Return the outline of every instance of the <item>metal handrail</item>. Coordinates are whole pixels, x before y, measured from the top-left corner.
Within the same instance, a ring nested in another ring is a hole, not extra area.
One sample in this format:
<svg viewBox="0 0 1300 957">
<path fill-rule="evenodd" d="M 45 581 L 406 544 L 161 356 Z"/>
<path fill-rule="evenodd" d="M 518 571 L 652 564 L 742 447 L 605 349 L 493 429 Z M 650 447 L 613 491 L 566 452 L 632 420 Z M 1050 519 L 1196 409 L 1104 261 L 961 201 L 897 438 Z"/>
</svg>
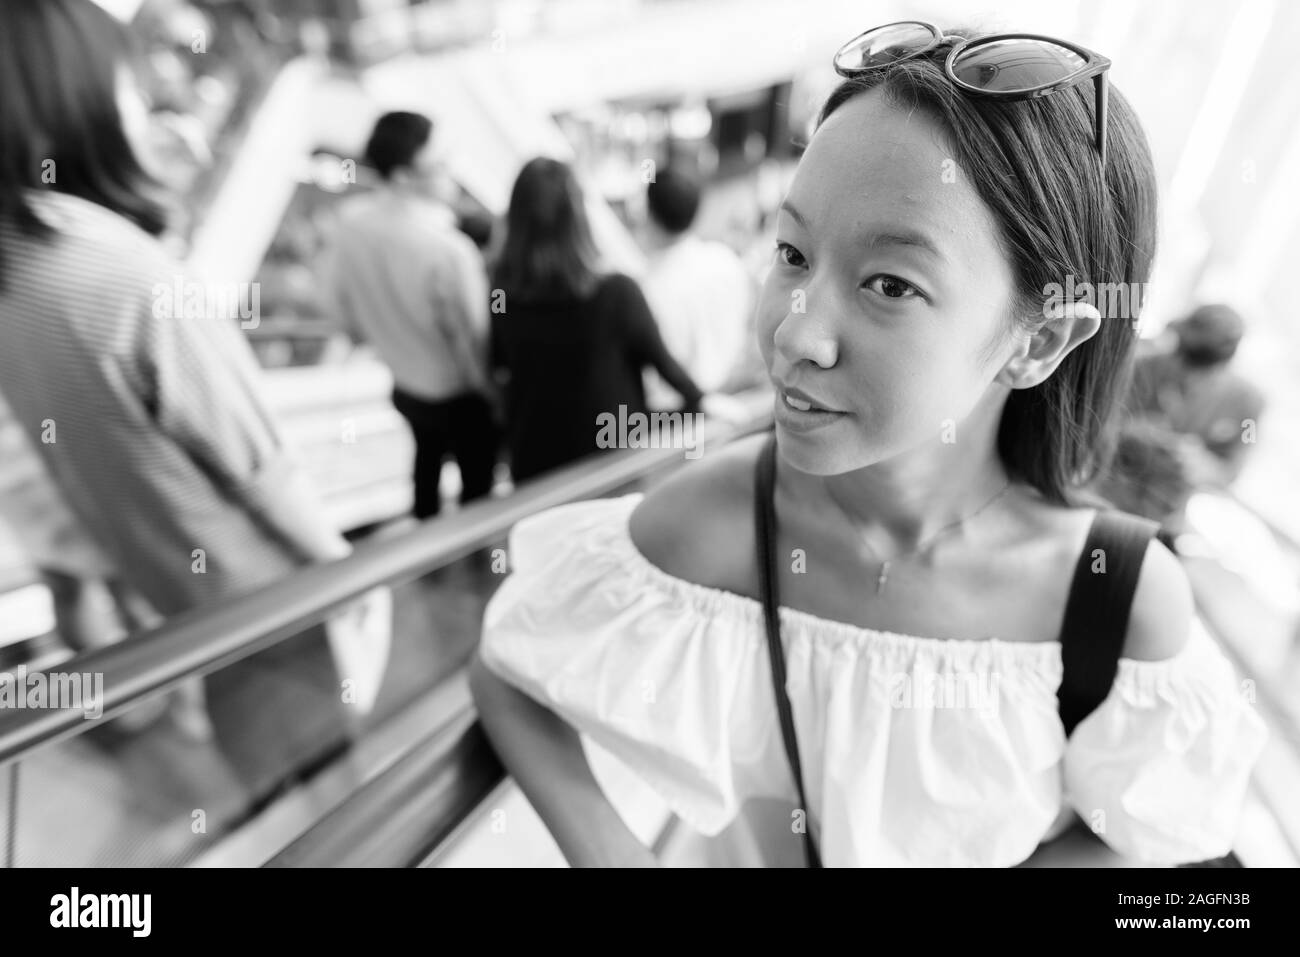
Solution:
<svg viewBox="0 0 1300 957">
<path fill-rule="evenodd" d="M 516 522 L 545 509 L 605 494 L 662 470 L 682 458 L 682 449 L 642 449 L 614 451 L 564 468 L 520 487 L 509 497 L 472 503 L 449 515 L 430 520 L 410 532 L 382 540 L 361 542 L 345 559 L 306 568 L 227 605 L 185 613 L 152 630 L 118 644 L 80 654 L 60 664 L 58 672 L 103 674 L 102 719 L 113 717 L 149 697 L 164 693 L 188 678 L 213 672 L 298 634 L 375 587 L 404 584 L 504 539 Z M 94 726 L 79 707 L 0 710 L 0 767 L 39 747 L 76 735 Z M 739 427 L 708 421 L 706 442 L 713 446 L 767 426 L 771 410 L 770 394 L 752 393 L 745 397 L 754 417 Z"/>
<path fill-rule="evenodd" d="M 355 791 L 349 798 L 265 863 L 265 867 L 415 867 L 429 855 L 502 781 L 506 773 L 470 708 L 416 744 L 384 772 Z"/>
</svg>

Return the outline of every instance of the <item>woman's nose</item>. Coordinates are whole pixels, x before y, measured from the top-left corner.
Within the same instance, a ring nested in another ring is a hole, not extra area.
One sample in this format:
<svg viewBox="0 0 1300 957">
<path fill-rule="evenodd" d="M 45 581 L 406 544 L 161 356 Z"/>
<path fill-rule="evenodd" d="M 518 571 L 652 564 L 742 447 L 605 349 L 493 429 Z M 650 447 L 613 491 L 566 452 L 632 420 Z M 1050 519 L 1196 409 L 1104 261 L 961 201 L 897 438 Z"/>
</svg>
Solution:
<svg viewBox="0 0 1300 957">
<path fill-rule="evenodd" d="M 838 348 L 833 328 L 824 318 L 827 314 L 823 309 L 818 309 L 815 294 L 811 289 L 799 288 L 791 291 L 791 299 L 788 310 L 776 330 L 774 337 L 774 346 L 783 359 L 795 366 L 804 361 L 809 361 L 822 368 L 832 368 L 838 359 Z"/>
</svg>

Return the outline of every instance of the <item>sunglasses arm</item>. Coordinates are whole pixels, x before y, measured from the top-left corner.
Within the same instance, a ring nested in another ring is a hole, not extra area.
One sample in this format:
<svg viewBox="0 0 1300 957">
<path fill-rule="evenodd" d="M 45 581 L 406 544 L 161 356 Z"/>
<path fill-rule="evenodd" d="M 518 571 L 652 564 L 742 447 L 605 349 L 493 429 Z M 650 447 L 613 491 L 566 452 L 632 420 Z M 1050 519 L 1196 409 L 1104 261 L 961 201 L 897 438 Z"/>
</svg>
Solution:
<svg viewBox="0 0 1300 957">
<path fill-rule="evenodd" d="M 1104 170 L 1106 161 L 1106 141 L 1108 102 L 1108 85 L 1107 74 L 1104 70 L 1094 78 L 1095 90 L 1095 118 L 1096 126 L 1095 135 L 1099 150 L 1102 169 Z"/>
</svg>

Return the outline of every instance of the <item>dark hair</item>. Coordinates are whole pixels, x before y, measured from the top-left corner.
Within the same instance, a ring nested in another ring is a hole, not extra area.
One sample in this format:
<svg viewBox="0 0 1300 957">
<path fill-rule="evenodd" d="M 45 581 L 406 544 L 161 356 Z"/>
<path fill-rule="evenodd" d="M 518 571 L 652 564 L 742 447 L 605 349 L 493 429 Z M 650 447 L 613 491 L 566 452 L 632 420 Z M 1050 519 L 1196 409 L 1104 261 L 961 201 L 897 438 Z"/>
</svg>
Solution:
<svg viewBox="0 0 1300 957">
<path fill-rule="evenodd" d="M 472 211 L 459 214 L 457 221 L 457 228 L 475 243 L 477 248 L 482 252 L 490 246 L 494 223 L 492 216 L 485 212 Z"/>
<path fill-rule="evenodd" d="M 1210 368 L 1227 364 L 1235 356 L 1237 349 L 1237 343 L 1215 344 L 1186 344 L 1179 342 L 1177 353 L 1187 365 L 1198 368 Z"/>
<path fill-rule="evenodd" d="M 1245 328 L 1244 318 L 1233 308 L 1225 304 L 1209 304 L 1200 306 L 1184 319 L 1170 324 L 1178 339 L 1177 353 L 1191 366 L 1206 367 L 1224 364 L 1234 357 Z"/>
<path fill-rule="evenodd" d="M 428 143 L 433 131 L 433 123 L 429 118 L 421 114 L 400 111 L 386 113 L 377 120 L 366 146 L 365 155 L 367 163 L 375 168 L 386 181 L 396 169 L 411 167 L 417 154 Z"/>
<path fill-rule="evenodd" d="M 539 157 L 528 162 L 520 172 L 513 187 L 507 216 L 504 243 L 493 274 L 493 285 L 520 299 L 586 298 L 594 289 L 598 280 L 597 255 L 579 186 L 570 166 L 554 159 Z"/>
<path fill-rule="evenodd" d="M 1149 277 L 1156 244 L 1156 181 L 1146 136 L 1128 101 L 1112 85 L 1109 100 L 1107 163 L 1103 173 L 1093 141 L 1093 86 L 1090 82 L 1033 100 L 1005 101 L 965 95 L 946 78 L 942 66 L 952 44 L 948 43 L 882 71 L 845 80 L 831 93 L 820 114 L 819 125 L 850 99 L 873 88 L 902 109 L 924 109 L 948 131 L 957 166 L 995 216 L 1016 282 L 1015 321 L 1034 329 L 1053 283 L 1059 289 L 1072 277 L 1076 284 L 1127 283 L 1119 289 L 1139 290 Z M 1114 444 L 1112 419 L 1131 378 L 1137 316 L 1109 316 L 1102 296 L 1086 297 L 1104 316 L 1098 333 L 1072 351 L 1046 381 L 1034 387 L 1011 392 L 999 426 L 998 451 L 1008 473 L 1034 487 L 1050 500 L 1067 504 L 1083 500 L 1078 493 L 1108 463 Z M 1140 295 L 1123 298 L 1139 307 Z M 960 29 L 947 35 L 972 36 Z"/>
<path fill-rule="evenodd" d="M 143 170 L 126 137 L 116 99 L 116 69 L 129 62 L 134 51 L 128 33 L 120 23 L 90 0 L 5 0 L 0 5 L 0 218 L 11 220 L 25 235 L 46 238 L 52 229 L 34 213 L 28 190 L 50 190 L 75 196 L 107 208 L 156 236 L 166 225 L 166 210 L 157 198 L 158 184 Z"/>
<path fill-rule="evenodd" d="M 674 234 L 684 233 L 693 223 L 699 207 L 701 195 L 700 185 L 694 178 L 683 172 L 671 169 L 658 171 L 647 188 L 647 205 L 649 214 L 655 222 L 668 232 Z"/>
</svg>

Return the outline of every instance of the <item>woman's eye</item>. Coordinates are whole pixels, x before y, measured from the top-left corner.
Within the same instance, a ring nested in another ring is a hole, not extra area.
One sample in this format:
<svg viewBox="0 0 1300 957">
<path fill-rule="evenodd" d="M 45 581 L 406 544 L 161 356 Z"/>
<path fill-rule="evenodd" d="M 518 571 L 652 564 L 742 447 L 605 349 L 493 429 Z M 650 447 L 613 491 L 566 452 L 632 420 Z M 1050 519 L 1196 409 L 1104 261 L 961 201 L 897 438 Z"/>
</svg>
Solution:
<svg viewBox="0 0 1300 957">
<path fill-rule="evenodd" d="M 794 247 L 787 243 L 778 241 L 776 245 L 776 253 L 778 261 L 786 265 L 797 268 L 801 268 L 806 265 L 806 261 L 800 252 Z"/>
<path fill-rule="evenodd" d="M 920 296 L 919 291 L 909 283 L 894 276 L 886 275 L 878 275 L 869 279 L 865 285 L 873 291 L 887 298 L 896 299 L 908 299 Z"/>
</svg>

